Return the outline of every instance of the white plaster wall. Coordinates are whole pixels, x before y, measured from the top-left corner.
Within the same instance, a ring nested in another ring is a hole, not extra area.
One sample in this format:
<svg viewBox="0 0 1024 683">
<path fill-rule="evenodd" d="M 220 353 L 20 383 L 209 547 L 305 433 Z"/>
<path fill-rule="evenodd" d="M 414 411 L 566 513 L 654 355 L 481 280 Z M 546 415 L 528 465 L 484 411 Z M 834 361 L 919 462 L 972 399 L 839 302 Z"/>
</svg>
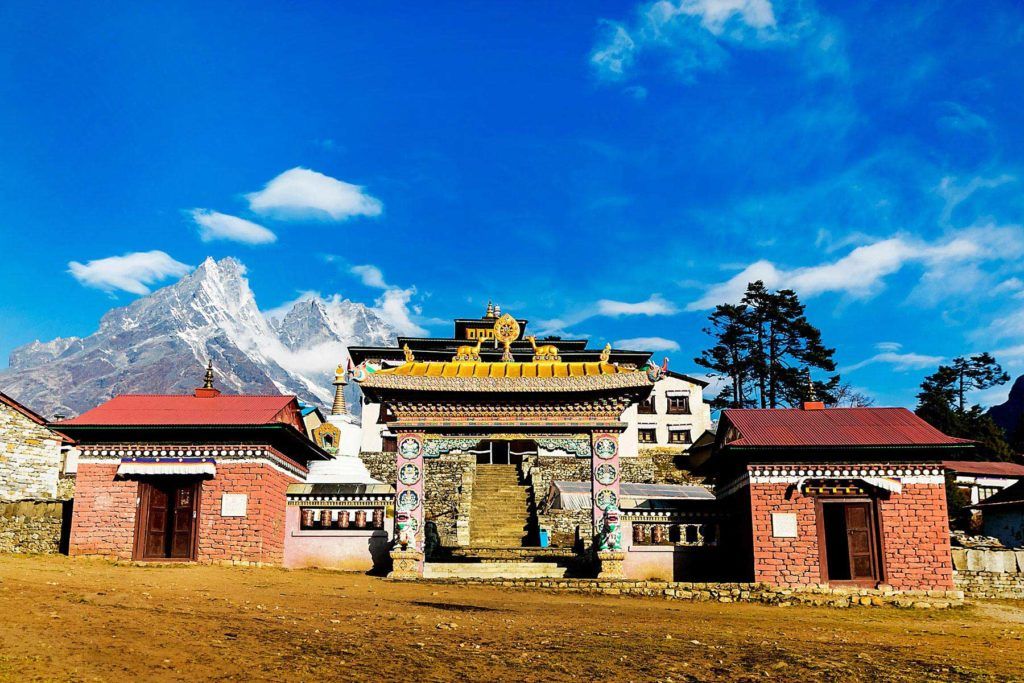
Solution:
<svg viewBox="0 0 1024 683">
<path fill-rule="evenodd" d="M 624 412 L 622 419 L 629 424 L 623 436 L 623 454 L 627 451 L 626 440 L 631 441 L 635 455 L 638 447 L 638 438 L 637 431 L 640 426 L 652 425 L 656 432 L 656 443 L 639 445 L 639 447 L 675 447 L 685 451 L 689 445 L 669 444 L 669 426 L 688 428 L 691 433 L 691 440 L 695 440 L 712 425 L 710 406 L 703 401 L 703 386 L 678 377 L 666 376 L 654 385 L 653 391 L 655 414 L 639 414 L 635 404 Z M 691 415 L 668 414 L 668 392 L 689 391 Z"/>
</svg>

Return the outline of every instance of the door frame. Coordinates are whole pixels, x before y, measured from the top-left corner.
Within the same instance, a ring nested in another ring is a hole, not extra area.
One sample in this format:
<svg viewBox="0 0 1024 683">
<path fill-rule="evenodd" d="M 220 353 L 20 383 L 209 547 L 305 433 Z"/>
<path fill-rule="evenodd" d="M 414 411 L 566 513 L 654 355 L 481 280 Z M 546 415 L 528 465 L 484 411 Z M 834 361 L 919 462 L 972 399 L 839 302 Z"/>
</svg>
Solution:
<svg viewBox="0 0 1024 683">
<path fill-rule="evenodd" d="M 879 517 L 879 506 L 874 498 L 866 496 L 815 496 L 815 508 L 820 576 L 822 584 L 843 586 L 874 587 L 885 582 L 885 577 Z M 824 506 L 838 504 L 868 504 L 868 517 L 869 547 L 871 554 L 872 577 L 868 579 L 834 580 L 828 578 L 828 566 L 825 523 Z"/>
<path fill-rule="evenodd" d="M 203 478 L 198 478 L 192 483 L 194 504 L 191 525 L 191 546 L 188 558 L 152 558 L 144 556 L 146 526 L 148 521 L 148 511 L 149 497 L 153 487 L 151 477 L 139 478 L 136 500 L 135 531 L 134 535 L 132 557 L 133 561 L 146 562 L 194 562 L 197 556 L 198 536 L 198 522 L 201 511 L 201 497 Z M 154 475 L 154 477 L 163 477 L 167 479 L 166 475 Z M 180 481 L 188 481 L 186 477 Z"/>
</svg>

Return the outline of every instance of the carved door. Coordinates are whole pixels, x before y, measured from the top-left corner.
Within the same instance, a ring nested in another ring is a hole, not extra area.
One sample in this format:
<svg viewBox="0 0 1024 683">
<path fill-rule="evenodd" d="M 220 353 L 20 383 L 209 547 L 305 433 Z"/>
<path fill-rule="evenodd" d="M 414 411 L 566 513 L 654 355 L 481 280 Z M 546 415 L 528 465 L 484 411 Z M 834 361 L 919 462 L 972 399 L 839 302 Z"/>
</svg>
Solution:
<svg viewBox="0 0 1024 683">
<path fill-rule="evenodd" d="M 158 477 L 153 481 L 141 482 L 136 559 L 192 559 L 194 549 L 199 481 Z"/>
</svg>

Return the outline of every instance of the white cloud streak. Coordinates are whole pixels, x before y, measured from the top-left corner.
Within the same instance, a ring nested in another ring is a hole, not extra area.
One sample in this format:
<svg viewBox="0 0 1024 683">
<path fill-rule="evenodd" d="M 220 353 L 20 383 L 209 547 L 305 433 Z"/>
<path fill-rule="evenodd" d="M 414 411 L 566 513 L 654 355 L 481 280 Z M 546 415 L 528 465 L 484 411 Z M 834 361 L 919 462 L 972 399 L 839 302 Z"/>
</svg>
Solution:
<svg viewBox="0 0 1024 683">
<path fill-rule="evenodd" d="M 837 29 L 817 15 L 808 3 L 774 4 L 769 0 L 656 0 L 638 5 L 633 21 L 625 22 L 604 20 L 600 22 L 602 36 L 590 54 L 590 63 L 599 77 L 608 80 L 621 80 L 627 78 L 641 56 L 647 53 L 661 53 L 666 64 L 685 80 L 692 80 L 696 72 L 720 69 L 728 59 L 730 50 L 735 48 L 760 49 L 771 47 L 791 47 L 803 43 L 809 52 L 807 72 L 813 74 L 846 72 L 847 67 Z"/>
<path fill-rule="evenodd" d="M 110 293 L 120 290 L 134 294 L 143 295 L 150 293 L 149 286 L 167 278 L 183 276 L 192 270 L 192 266 L 177 261 L 163 251 L 155 250 L 146 252 L 136 252 L 89 261 L 84 264 L 74 261 L 68 263 L 68 272 L 84 286 L 95 288 Z"/>
<path fill-rule="evenodd" d="M 382 294 L 376 299 L 374 311 L 394 328 L 400 335 L 415 336 L 423 336 L 427 334 L 427 330 L 421 326 L 414 320 L 418 315 L 418 311 L 411 309 L 410 304 L 412 298 L 417 292 L 415 287 L 403 288 L 391 285 L 387 283 L 380 268 L 370 264 L 363 264 L 350 267 L 349 272 L 360 279 L 364 285 L 372 288 L 384 290 Z"/>
<path fill-rule="evenodd" d="M 659 294 L 653 294 L 647 300 L 638 302 L 625 302 L 607 299 L 601 299 L 595 303 L 578 308 L 558 318 L 538 321 L 538 325 L 541 333 L 547 333 L 564 332 L 567 328 L 597 316 L 602 316 L 616 318 L 629 315 L 642 315 L 648 317 L 662 315 L 673 315 L 679 312 L 678 307 L 672 302 L 665 299 Z"/>
<path fill-rule="evenodd" d="M 208 242 L 218 240 L 225 240 L 251 244 L 266 244 L 275 242 L 277 238 L 275 233 L 261 225 L 238 217 L 206 209 L 196 208 L 189 212 L 193 221 L 197 225 L 200 237 L 203 242 Z"/>
<path fill-rule="evenodd" d="M 263 189 L 246 195 L 251 210 L 261 215 L 271 216 L 280 220 L 311 219 L 342 221 L 356 216 L 377 217 L 383 212 L 383 205 L 380 200 L 366 193 L 363 187 L 345 182 L 306 168 L 296 167 L 282 173 L 267 183 Z"/>
<path fill-rule="evenodd" d="M 871 298 L 884 288 L 886 278 L 913 263 L 925 269 L 920 285 L 910 296 L 923 303 L 933 304 L 940 298 L 963 290 L 965 276 L 977 277 L 976 269 L 969 267 L 985 261 L 1012 261 L 1024 254 L 1024 231 L 1018 226 L 985 225 L 966 229 L 952 235 L 943 240 L 929 243 L 914 237 L 900 235 L 858 247 L 837 260 L 813 266 L 786 269 L 766 260 L 757 261 L 727 280 L 709 287 L 701 297 L 686 306 L 689 311 L 706 310 L 722 303 L 740 301 L 749 281 L 762 280 L 770 289 L 791 288 L 803 297 L 812 297 L 828 292 L 838 292 L 857 299 Z"/>
<path fill-rule="evenodd" d="M 350 272 L 358 276 L 364 284 L 369 287 L 383 289 L 388 289 L 389 285 L 384 280 L 382 272 L 378 267 L 371 265 L 355 265 L 350 268 Z"/>
<path fill-rule="evenodd" d="M 676 341 L 661 337 L 654 336 L 650 337 L 640 337 L 618 340 L 614 342 L 614 347 L 619 348 L 633 350 L 658 351 L 680 351 L 680 346 Z"/>
</svg>

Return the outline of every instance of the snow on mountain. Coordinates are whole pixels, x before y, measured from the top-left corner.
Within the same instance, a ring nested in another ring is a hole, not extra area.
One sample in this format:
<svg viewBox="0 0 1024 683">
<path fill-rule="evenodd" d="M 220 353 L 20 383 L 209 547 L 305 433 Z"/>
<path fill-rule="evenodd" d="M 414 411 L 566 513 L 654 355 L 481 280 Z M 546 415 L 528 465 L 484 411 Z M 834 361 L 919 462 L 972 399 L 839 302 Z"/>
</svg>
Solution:
<svg viewBox="0 0 1024 683">
<path fill-rule="evenodd" d="M 103 315 L 97 332 L 85 338 L 59 338 L 46 343 L 35 341 L 12 351 L 9 369 L 0 373 L 0 389 L 45 415 L 75 415 L 119 393 L 188 393 L 199 383 L 207 359 L 213 359 L 219 389 L 234 393 L 289 393 L 316 404 L 329 405 L 334 392 L 331 382 L 337 364 L 344 362 L 348 345 L 383 344 L 394 342 L 395 332 L 368 307 L 336 297 L 326 300 L 311 298 L 295 303 L 280 321 L 269 321 L 259 309 L 245 275 L 245 267 L 232 257 L 216 261 L 211 258 L 177 282 Z"/>
</svg>

